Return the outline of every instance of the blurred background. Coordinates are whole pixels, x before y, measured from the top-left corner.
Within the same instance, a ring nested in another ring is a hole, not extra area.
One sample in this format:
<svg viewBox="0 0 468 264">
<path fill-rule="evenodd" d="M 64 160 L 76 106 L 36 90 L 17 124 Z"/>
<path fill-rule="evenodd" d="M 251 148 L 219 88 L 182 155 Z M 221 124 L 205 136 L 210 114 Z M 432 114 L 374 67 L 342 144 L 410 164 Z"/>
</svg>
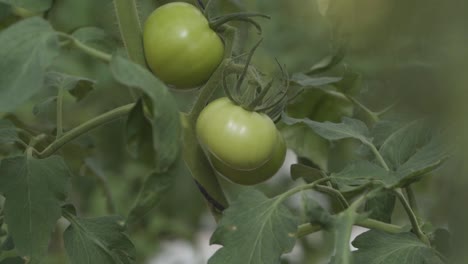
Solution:
<svg viewBox="0 0 468 264">
<path fill-rule="evenodd" d="M 293 0 L 217 0 L 217 14 L 245 10 L 259 12 L 271 16 L 271 20 L 260 20 L 263 30 L 263 42 L 254 60 L 258 68 L 267 72 L 275 69 L 274 57 L 285 65 L 290 73 L 304 71 L 324 57 L 334 53 L 339 45 L 344 45 L 346 49 L 343 67 L 336 70 L 335 74 L 346 72 L 345 79 L 353 83 L 353 95 L 371 109 L 378 111 L 398 101 L 398 118 L 411 118 L 422 115 L 435 117 L 437 126 L 451 129 L 451 138 L 460 148 L 456 157 L 433 175 L 415 186 L 422 217 L 435 226 L 450 229 L 454 248 L 466 249 L 468 214 L 466 203 L 468 199 L 468 180 L 465 176 L 468 127 L 467 91 L 468 79 L 468 1 L 458 0 Z M 149 169 L 145 163 L 130 157 L 124 144 L 115 144 L 124 141 L 124 119 L 95 130 L 64 148 L 63 153 L 74 174 L 72 199 L 82 216 L 100 216 L 112 213 L 126 214 L 136 197 L 140 186 Z M 129 231 L 138 253 L 138 263 L 165 264 L 204 264 L 218 246 L 209 246 L 209 239 L 215 224 L 200 193 L 188 175 L 181 175 L 158 208 L 148 213 L 144 219 Z M 74 75 L 86 76 L 97 81 L 94 90 L 85 98 L 77 102 L 70 95 L 65 104 L 65 126 L 71 128 L 97 114 L 130 102 L 128 90 L 113 81 L 105 65 L 75 50 L 65 50 L 54 66 Z M 96 47 L 110 52 L 121 46 L 112 0 L 55 0 L 54 8 L 46 14 L 55 29 L 69 33 L 81 27 L 93 26 L 104 29 L 109 35 L 108 44 L 96 43 Z M 344 116 L 366 117 L 347 100 L 337 98 L 316 89 L 305 94 L 304 100 L 289 110 L 304 113 L 314 120 L 337 122 Z M 333 249 L 332 237 L 324 232 L 319 232 L 299 241 L 293 252 L 285 256 L 284 263 L 326 263 Z M 340 171 L 356 150 L 356 143 L 346 141 L 327 146 L 322 140 L 312 137 L 317 146 L 306 151 L 314 164 L 330 171 Z M 52 130 L 55 125 L 55 107 L 44 99 L 53 96 L 54 91 L 45 90 L 13 116 L 17 121 Z M 289 176 L 289 165 L 297 160 L 296 154 L 290 151 L 285 166 L 273 179 L 258 187 L 271 196 L 295 184 Z M 142 21 L 158 6 L 171 1 L 139 0 L 139 5 Z M 58 234 L 56 242 L 51 245 L 51 256 L 47 263 L 66 263 Z M 257 32 L 242 27 L 240 44 L 248 48 L 259 39 Z M 190 94 L 174 94 L 179 100 L 182 110 L 187 110 Z M 319 194 L 309 194 L 325 207 L 333 207 L 332 203 Z M 111 192 L 117 208 L 110 208 L 105 199 L 106 192 Z M 455 250 L 461 263 L 467 263 L 466 252 Z M 401 208 L 397 208 L 393 222 L 402 223 Z M 302 196 L 290 201 L 292 207 L 300 208 Z M 0 16 L 3 21 L 12 21 L 11 14 L 4 12 Z M 109 190 L 103 189 L 102 181 L 108 181 Z M 90 154 L 92 158 L 82 159 Z M 356 229 L 356 234 L 363 229 Z"/>
</svg>

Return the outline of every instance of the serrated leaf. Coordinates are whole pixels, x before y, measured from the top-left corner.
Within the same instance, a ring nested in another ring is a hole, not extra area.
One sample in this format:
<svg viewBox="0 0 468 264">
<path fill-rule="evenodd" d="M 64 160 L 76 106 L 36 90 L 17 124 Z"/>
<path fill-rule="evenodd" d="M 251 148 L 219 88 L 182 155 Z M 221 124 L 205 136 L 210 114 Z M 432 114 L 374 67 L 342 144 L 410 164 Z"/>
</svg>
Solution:
<svg viewBox="0 0 468 264">
<path fill-rule="evenodd" d="M 362 121 L 355 119 L 344 117 L 342 123 L 320 122 L 315 121 L 308 119 L 297 119 L 293 118 L 283 115 L 283 122 L 290 125 L 298 123 L 302 123 L 305 124 L 311 128 L 318 134 L 324 138 L 330 140 L 338 140 L 348 138 L 353 138 L 358 140 L 366 144 L 371 144 L 371 140 L 368 136 L 369 132 L 367 127 Z"/>
<path fill-rule="evenodd" d="M 396 198 L 394 194 L 391 190 L 383 190 L 382 192 L 378 193 L 375 197 L 369 198 L 366 202 L 365 206 L 365 210 L 369 212 L 369 218 L 375 219 L 387 223 L 391 223 L 391 217 L 393 213 L 396 201 Z"/>
<path fill-rule="evenodd" d="M 411 157 L 416 151 L 420 147 L 427 143 L 430 139 L 431 133 L 429 128 L 425 124 L 424 120 L 416 120 L 399 129 L 387 138 L 382 145 L 379 151 L 389 167 L 393 170 L 397 169 Z"/>
<path fill-rule="evenodd" d="M 308 159 L 315 164 L 321 169 L 326 171 L 328 168 L 328 155 L 329 153 L 328 142 L 319 136 L 311 129 L 304 124 L 295 124 L 291 126 L 281 126 L 280 130 L 285 140 L 287 147 L 295 152 L 297 156 Z"/>
<path fill-rule="evenodd" d="M 65 248 L 72 264 L 129 264 L 135 262 L 135 249 L 133 244 L 125 232 L 125 221 L 120 216 L 110 216 L 95 218 L 85 218 L 75 217 L 68 214 L 70 222 L 70 226 L 66 229 L 63 235 Z"/>
<path fill-rule="evenodd" d="M 46 78 L 45 86 L 52 87 L 59 89 L 64 89 L 66 90 L 79 101 L 83 99 L 89 92 L 93 90 L 93 87 L 96 81 L 91 79 L 79 76 L 74 76 L 59 72 L 48 72 Z"/>
<path fill-rule="evenodd" d="M 322 86 L 334 83 L 336 83 L 342 80 L 342 77 L 317 77 L 309 76 L 303 73 L 297 73 L 292 76 L 291 81 L 292 81 L 304 87 L 315 87 Z"/>
<path fill-rule="evenodd" d="M 57 221 L 61 216 L 61 204 L 65 201 L 68 192 L 70 173 L 66 165 L 60 156 L 54 156 L 44 159 L 40 159 L 28 158 L 24 156 L 19 156 L 3 159 L 0 165 L 0 192 L 6 197 L 4 210 L 5 216 L 5 221 L 8 226 L 9 232 L 19 253 L 26 256 L 30 256 L 34 260 L 40 259 L 46 252 L 51 233 Z"/>
<path fill-rule="evenodd" d="M 0 112 L 8 112 L 12 111 L 18 106 L 23 103 L 36 93 L 42 88 L 47 68 L 53 61 L 59 52 L 59 43 L 57 35 L 48 22 L 41 18 L 37 17 L 33 17 L 16 23 L 0 33 L 0 56 L 2 59 L 0 61 Z"/>
<path fill-rule="evenodd" d="M 52 3 L 52 0 L 0 0 L 0 2 L 6 3 L 16 7 L 20 7 L 30 11 L 38 12 L 47 10 L 51 7 Z"/>
<path fill-rule="evenodd" d="M 130 211 L 128 218 L 128 223 L 134 223 L 143 217 L 158 205 L 165 193 L 172 185 L 177 176 L 181 174 L 188 175 L 189 173 L 187 168 L 185 164 L 182 159 L 178 159 L 178 161 L 171 166 L 171 168 L 165 172 L 161 173 L 153 172 L 147 176 L 139 193 L 138 198 L 135 204 Z"/>
<path fill-rule="evenodd" d="M 44 100 L 34 105 L 33 109 L 32 111 L 35 116 L 42 115 L 40 114 L 45 113 L 53 109 L 55 110 L 55 105 L 54 105 L 57 99 L 57 96 L 54 96 L 46 98 Z"/>
<path fill-rule="evenodd" d="M 0 119 L 0 144 L 4 144 L 13 143 L 18 140 L 18 136 L 17 131 L 15 126 L 11 121 L 4 119 Z"/>
<path fill-rule="evenodd" d="M 280 256 L 284 253 L 290 252 L 295 244 L 295 239 L 294 234 L 297 229 L 297 220 L 293 217 L 291 212 L 275 198 L 269 199 L 260 192 L 253 189 L 249 189 L 240 193 L 237 199 L 224 212 L 224 214 L 218 226 L 211 239 L 211 243 L 220 244 L 224 246 L 213 255 L 208 262 L 210 264 L 257 264 L 261 263 L 276 264 L 280 264 Z"/>
<path fill-rule="evenodd" d="M 179 153 L 180 148 L 181 126 L 180 118 L 176 102 L 164 84 L 156 78 L 146 69 L 126 59 L 116 56 L 114 56 L 111 62 L 111 70 L 114 77 L 118 82 L 129 87 L 141 89 L 149 99 L 151 103 L 150 111 L 152 115 L 151 121 L 153 133 L 153 146 L 157 154 L 156 163 L 159 171 L 164 171 L 168 169 L 176 159 Z"/>
<path fill-rule="evenodd" d="M 352 243 L 358 250 L 352 253 L 355 263 L 378 264 L 399 264 L 403 263 L 422 264 L 442 264 L 444 263 L 436 254 L 434 250 L 422 242 L 412 233 L 389 234 L 379 231 L 371 230 L 358 236 Z"/>
</svg>

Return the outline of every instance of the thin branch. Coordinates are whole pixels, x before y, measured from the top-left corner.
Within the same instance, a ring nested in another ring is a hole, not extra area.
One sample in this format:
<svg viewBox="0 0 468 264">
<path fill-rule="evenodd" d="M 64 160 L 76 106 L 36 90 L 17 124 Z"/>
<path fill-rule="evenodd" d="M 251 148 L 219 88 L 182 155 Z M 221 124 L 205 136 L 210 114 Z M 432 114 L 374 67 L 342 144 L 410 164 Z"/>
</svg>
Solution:
<svg viewBox="0 0 468 264">
<path fill-rule="evenodd" d="M 82 135 L 97 127 L 126 115 L 130 112 L 134 105 L 135 104 L 129 104 L 114 109 L 110 111 L 96 117 L 63 134 L 62 136 L 53 142 L 41 152 L 38 154 L 39 158 L 44 158 L 49 156 L 53 154 L 58 150 L 64 145 Z"/>
</svg>

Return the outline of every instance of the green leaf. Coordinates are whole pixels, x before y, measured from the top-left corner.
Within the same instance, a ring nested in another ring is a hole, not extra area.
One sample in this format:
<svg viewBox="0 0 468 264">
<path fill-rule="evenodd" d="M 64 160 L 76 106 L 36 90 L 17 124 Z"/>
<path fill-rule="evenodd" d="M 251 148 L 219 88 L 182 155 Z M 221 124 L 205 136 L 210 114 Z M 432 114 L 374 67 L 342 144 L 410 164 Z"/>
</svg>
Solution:
<svg viewBox="0 0 468 264">
<path fill-rule="evenodd" d="M 10 121 L 5 119 L 0 119 L 0 144 L 4 144 L 13 143 L 19 139 L 15 125 Z"/>
<path fill-rule="evenodd" d="M 318 62 L 311 67 L 307 72 L 307 74 L 315 74 L 326 71 L 330 69 L 340 63 L 343 59 L 345 55 L 345 47 L 343 46 L 338 46 L 334 52 L 334 54 L 326 56 L 323 58 Z M 329 1 L 331 0 L 317 0 L 319 8 L 320 13 L 325 16 L 326 10 L 327 8 L 328 10 Z"/>
<path fill-rule="evenodd" d="M 112 52 L 117 47 L 116 42 L 107 32 L 102 29 L 94 27 L 82 27 L 73 32 L 72 35 L 74 38 L 83 43 L 100 49 L 107 52 Z"/>
<path fill-rule="evenodd" d="M 172 165 L 170 169 L 165 172 L 160 173 L 154 172 L 147 176 L 141 189 L 137 200 L 135 204 L 132 208 L 129 214 L 128 219 L 128 224 L 133 224 L 139 220 L 147 214 L 158 205 L 161 200 L 164 196 L 165 192 L 171 187 L 175 180 L 177 176 L 181 174 L 185 175 L 189 174 L 188 170 L 184 163 L 180 157 L 177 162 Z"/>
<path fill-rule="evenodd" d="M 40 102 L 34 105 L 33 109 L 32 111 L 35 116 L 38 116 L 44 113 L 49 113 L 53 111 L 55 112 L 56 110 L 55 103 L 57 100 L 57 96 L 53 96 L 46 98 Z"/>
<path fill-rule="evenodd" d="M 385 222 L 387 223 L 391 223 L 391 217 L 395 208 L 396 198 L 394 194 L 391 190 L 385 190 L 382 192 L 378 193 L 375 197 L 369 198 L 366 202 L 365 206 L 365 210 L 370 212 L 369 217 L 370 218 Z"/>
<path fill-rule="evenodd" d="M 144 110 L 143 101 L 139 100 L 133 108 L 129 114 L 126 123 L 126 134 L 127 148 L 131 155 L 135 158 L 140 160 L 149 161 L 150 163 L 154 161 L 155 152 L 152 143 L 153 139 L 151 123 L 145 115 Z"/>
<path fill-rule="evenodd" d="M 20 7 L 28 10 L 29 11 L 37 12 L 42 11 L 48 10 L 51 6 L 52 4 L 52 0 L 0 0 L 0 2 L 6 3 L 16 7 Z"/>
<path fill-rule="evenodd" d="M 387 138 L 382 145 L 379 151 L 389 167 L 393 170 L 397 169 L 411 157 L 416 151 L 420 147 L 427 143 L 430 138 L 431 132 L 423 120 L 416 120 L 399 129 Z"/>
<path fill-rule="evenodd" d="M 365 160 L 361 161 L 357 161 L 353 162 L 348 165 L 341 171 L 336 173 L 333 173 L 329 176 L 332 178 L 333 182 L 337 184 L 340 191 L 345 192 L 350 192 L 360 188 L 365 185 L 371 182 L 376 181 L 384 182 L 389 181 L 393 181 L 391 174 L 381 167 L 368 161 Z"/>
<path fill-rule="evenodd" d="M 64 73 L 52 71 L 47 73 L 45 85 L 48 87 L 53 87 L 59 89 L 64 89 L 66 90 L 79 101 L 83 99 L 89 92 L 93 90 L 93 87 L 96 81 L 83 77 L 77 76 L 72 76 Z"/>
<path fill-rule="evenodd" d="M 65 248 L 72 264 L 129 264 L 135 262 L 135 250 L 134 246 L 125 232 L 125 222 L 120 216 L 110 216 L 95 218 L 82 218 L 73 216 L 67 212 L 67 218 L 71 224 L 65 231 L 63 235 L 64 239 Z"/>
<path fill-rule="evenodd" d="M 164 171 L 168 169 L 176 159 L 179 153 L 180 148 L 181 128 L 180 118 L 177 105 L 172 96 L 169 92 L 167 87 L 163 83 L 153 76 L 151 72 L 141 66 L 121 57 L 114 56 L 111 62 L 111 70 L 114 77 L 118 82 L 132 88 L 138 88 L 144 92 L 151 103 L 150 111 L 152 115 L 151 121 L 153 132 L 153 146 L 157 153 L 156 163 L 158 171 Z"/>
<path fill-rule="evenodd" d="M 437 138 L 434 138 L 426 145 L 417 151 L 409 160 L 399 167 L 396 173 L 397 177 L 399 181 L 397 186 L 404 186 L 412 183 L 420 179 L 423 175 L 428 173 L 434 170 L 444 163 L 443 162 L 449 158 L 450 156 L 449 146 L 447 146 Z"/>
<path fill-rule="evenodd" d="M 400 264 L 404 263 L 421 264 L 442 264 L 444 263 L 436 254 L 434 250 L 422 242 L 412 233 L 389 234 L 379 231 L 372 230 L 358 236 L 352 243 L 358 250 L 352 253 L 355 263 L 378 264 Z"/>
<path fill-rule="evenodd" d="M 65 200 L 67 196 L 69 185 L 70 172 L 63 159 L 59 156 L 54 156 L 44 159 L 35 159 L 31 157 L 19 156 L 2 160 L 0 167 L 0 192 L 6 197 L 4 210 L 5 216 L 5 221 L 8 226 L 9 232 L 19 253 L 23 255 L 29 256 L 34 260 L 40 259 L 46 253 L 51 233 L 55 226 L 56 222 L 61 216 L 61 205 Z"/>
<path fill-rule="evenodd" d="M 224 212 L 224 214 L 218 226 L 211 239 L 211 243 L 220 244 L 224 247 L 219 249 L 208 262 L 210 264 L 256 264 L 260 263 L 279 264 L 281 255 L 291 251 L 295 243 L 295 239 L 294 234 L 297 229 L 297 221 L 292 215 L 290 211 L 275 198 L 269 199 L 260 192 L 253 189 L 249 189 L 240 193 L 239 197 Z"/>
<path fill-rule="evenodd" d="M 307 159 L 311 161 L 321 169 L 326 171 L 328 168 L 328 155 L 329 153 L 328 142 L 319 136 L 311 129 L 307 125 L 303 124 L 296 124 L 289 126 L 285 125 L 281 125 L 280 130 L 285 140 L 287 146 L 295 152 L 297 156 Z"/>
<path fill-rule="evenodd" d="M 291 171 L 291 176 L 293 180 L 297 180 L 298 178 L 302 178 L 308 183 L 310 183 L 316 180 L 320 179 L 324 177 L 323 173 L 319 170 L 302 164 L 293 164 L 290 169 Z"/>
<path fill-rule="evenodd" d="M 37 17 L 33 17 L 16 23 L 0 33 L 0 56 L 2 59 L 0 61 L 0 112 L 11 112 L 18 106 L 23 103 L 40 90 L 43 86 L 45 75 L 47 69 L 59 52 L 59 43 L 57 35 L 48 22 L 41 18 Z"/>
<path fill-rule="evenodd" d="M 342 77 L 312 77 L 302 73 L 297 73 L 292 76 L 291 81 L 292 81 L 304 87 L 315 87 L 322 86 L 338 82 L 342 80 Z"/>
<path fill-rule="evenodd" d="M 343 118 L 342 123 L 320 122 L 315 121 L 308 119 L 299 119 L 291 118 L 283 114 L 283 120 L 286 124 L 293 125 L 291 124 L 301 123 L 305 124 L 314 130 L 318 134 L 324 138 L 330 140 L 338 140 L 348 138 L 353 138 L 358 140 L 366 144 L 371 144 L 371 140 L 368 136 L 369 132 L 367 127 L 362 121 L 345 117 Z"/>
</svg>

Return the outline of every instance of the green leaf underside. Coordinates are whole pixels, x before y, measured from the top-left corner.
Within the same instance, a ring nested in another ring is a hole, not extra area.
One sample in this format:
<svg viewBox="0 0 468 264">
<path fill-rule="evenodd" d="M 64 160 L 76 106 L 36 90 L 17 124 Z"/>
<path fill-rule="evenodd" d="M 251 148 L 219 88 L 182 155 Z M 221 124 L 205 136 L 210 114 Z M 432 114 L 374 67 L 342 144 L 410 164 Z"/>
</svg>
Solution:
<svg viewBox="0 0 468 264">
<path fill-rule="evenodd" d="M 111 70 L 114 77 L 118 82 L 132 88 L 137 88 L 143 91 L 151 101 L 152 105 L 152 118 L 151 122 L 153 131 L 153 144 L 157 154 L 156 164 L 159 171 L 164 171 L 168 169 L 176 159 L 179 153 L 180 145 L 181 124 L 177 105 L 172 96 L 169 92 L 167 87 L 147 70 L 141 66 L 119 56 L 114 56 L 111 62 Z"/>
<path fill-rule="evenodd" d="M 72 264 L 127 264 L 134 263 L 135 259 L 135 250 L 134 246 L 126 234 L 124 233 L 125 229 L 124 220 L 118 216 L 105 216 L 107 217 L 91 218 L 88 219 L 76 217 L 72 217 L 71 224 L 64 232 L 64 242 L 67 253 Z"/>
<path fill-rule="evenodd" d="M 211 239 L 211 243 L 223 245 L 223 248 L 219 249 L 208 262 L 210 264 L 280 264 L 280 255 L 291 251 L 295 243 L 294 233 L 297 231 L 297 221 L 286 207 L 277 201 L 278 198 L 269 199 L 260 192 L 253 189 L 248 189 L 240 194 L 237 200 L 232 203 L 229 208 L 224 211 L 224 215 L 219 224 Z"/>
<path fill-rule="evenodd" d="M 40 11 L 44 11 L 50 8 L 52 3 L 52 0 L 0 0 L 0 2 L 6 3 L 16 7 L 20 7 L 25 9 L 29 11 L 36 11 L 36 12 Z"/>
<path fill-rule="evenodd" d="M 48 158 L 40 160 L 23 156 L 18 156 L 2 160 L 0 167 L 0 193 L 4 194 L 6 199 L 5 204 L 5 221 L 19 253 L 26 256 L 30 256 L 32 260 L 40 259 L 46 253 L 51 232 L 61 215 L 61 205 L 66 199 L 69 186 L 70 173 L 62 158 L 58 156 L 52 156 Z"/>
<path fill-rule="evenodd" d="M 0 144 L 14 143 L 14 142 L 18 140 L 18 135 L 16 129 L 16 128 L 12 122 L 8 120 L 2 119 L 0 119 Z"/>
<path fill-rule="evenodd" d="M 53 61 L 59 52 L 59 44 L 57 35 L 48 22 L 38 17 L 34 17 L 16 23 L 0 33 L 0 59 L 0 99 L 0 112 L 9 112 L 13 110 L 23 103 L 36 93 L 42 88 L 47 68 Z"/>
<path fill-rule="evenodd" d="M 372 230 L 358 236 L 352 243 L 358 250 L 352 253 L 355 263 L 378 264 L 400 264 L 404 263 L 419 264 L 443 264 L 444 262 L 437 256 L 435 251 L 422 242 L 412 233 L 389 234 L 379 231 Z"/>
</svg>

